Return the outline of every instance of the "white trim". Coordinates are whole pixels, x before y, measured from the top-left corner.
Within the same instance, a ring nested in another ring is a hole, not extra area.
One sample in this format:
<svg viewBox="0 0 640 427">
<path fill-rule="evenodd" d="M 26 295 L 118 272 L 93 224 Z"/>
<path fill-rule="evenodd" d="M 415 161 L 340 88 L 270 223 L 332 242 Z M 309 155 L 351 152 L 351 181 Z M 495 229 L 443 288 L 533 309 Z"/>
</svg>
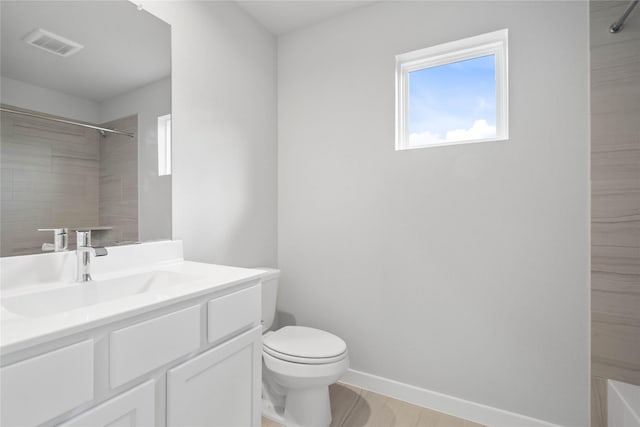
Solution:
<svg viewBox="0 0 640 427">
<path fill-rule="evenodd" d="M 348 384 L 413 404 L 493 427 L 558 427 L 558 425 L 537 419 L 447 395 L 355 370 L 349 369 L 339 381 Z"/>
<path fill-rule="evenodd" d="M 396 131 L 395 150 L 401 150 L 430 147 L 437 147 L 467 143 L 508 140 L 508 28 L 480 35 L 402 54 L 396 56 Z M 495 54 L 496 92 L 496 137 L 487 139 L 451 141 L 409 146 L 408 123 L 408 106 L 409 102 L 408 89 L 409 73 L 414 71 L 480 57 Z"/>
</svg>

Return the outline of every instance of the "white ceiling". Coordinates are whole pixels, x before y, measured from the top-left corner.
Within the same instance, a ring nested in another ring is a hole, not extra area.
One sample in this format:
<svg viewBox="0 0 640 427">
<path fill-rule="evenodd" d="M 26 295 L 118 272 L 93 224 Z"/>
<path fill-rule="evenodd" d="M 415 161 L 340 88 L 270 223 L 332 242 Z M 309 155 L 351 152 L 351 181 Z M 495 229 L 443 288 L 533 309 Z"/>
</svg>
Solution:
<svg viewBox="0 0 640 427">
<path fill-rule="evenodd" d="M 373 3 L 379 0 L 345 0 L 335 1 L 327 0 L 323 1 L 315 0 L 237 0 L 238 4 L 274 35 L 281 35 L 294 30 L 315 24 L 328 19 L 348 12 L 354 9 Z"/>
<path fill-rule="evenodd" d="M 137 10 L 136 6 L 128 1 L 10 1 L 2 0 L 0 4 L 1 10 L 1 72 L 2 76 L 95 101 L 101 101 L 161 79 L 170 75 L 170 26 L 147 12 Z M 67 58 L 60 57 L 29 45 L 21 40 L 36 28 L 41 28 L 82 44 L 84 48 L 76 54 Z"/>
<path fill-rule="evenodd" d="M 129 1 L 50 1 L 0 0 L 1 18 L 0 72 L 2 76 L 98 102 L 127 92 L 170 75 L 170 26 L 145 11 L 138 11 L 135 5 Z M 270 32 L 279 35 L 320 22 L 379 0 L 236 0 L 239 5 Z M 28 45 L 21 40 L 36 28 L 41 28 L 82 44 L 86 47 L 70 58 L 62 58 Z"/>
</svg>

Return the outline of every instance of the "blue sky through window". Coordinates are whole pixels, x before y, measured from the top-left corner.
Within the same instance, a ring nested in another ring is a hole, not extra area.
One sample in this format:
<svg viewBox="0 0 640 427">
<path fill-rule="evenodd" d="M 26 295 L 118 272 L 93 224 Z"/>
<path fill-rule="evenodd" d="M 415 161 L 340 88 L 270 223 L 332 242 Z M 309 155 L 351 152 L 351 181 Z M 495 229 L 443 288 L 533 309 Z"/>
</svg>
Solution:
<svg viewBox="0 0 640 427">
<path fill-rule="evenodd" d="M 495 54 L 409 72 L 409 145 L 420 145 L 441 142 L 496 138 L 496 91 Z"/>
</svg>

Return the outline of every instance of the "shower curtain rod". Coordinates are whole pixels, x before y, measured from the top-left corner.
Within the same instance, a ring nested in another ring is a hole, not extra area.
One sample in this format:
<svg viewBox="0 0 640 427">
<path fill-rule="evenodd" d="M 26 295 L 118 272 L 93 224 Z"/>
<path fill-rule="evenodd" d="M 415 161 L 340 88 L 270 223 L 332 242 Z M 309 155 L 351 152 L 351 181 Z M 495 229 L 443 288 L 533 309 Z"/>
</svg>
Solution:
<svg viewBox="0 0 640 427">
<path fill-rule="evenodd" d="M 79 126 L 96 130 L 101 133 L 102 136 L 105 136 L 105 133 L 110 133 L 128 136 L 128 137 L 133 138 L 135 137 L 135 134 L 130 132 L 122 131 L 115 129 L 111 129 L 84 123 L 67 120 L 41 114 L 32 113 L 28 112 L 4 107 L 0 107 L 0 111 L 37 118 L 43 119 L 51 121 Z"/>
<path fill-rule="evenodd" d="M 611 33 L 618 33 L 623 29 L 624 23 L 627 18 L 632 11 L 635 7 L 640 1 L 640 0 L 632 0 L 620 18 L 616 21 L 608 28 Z"/>
</svg>

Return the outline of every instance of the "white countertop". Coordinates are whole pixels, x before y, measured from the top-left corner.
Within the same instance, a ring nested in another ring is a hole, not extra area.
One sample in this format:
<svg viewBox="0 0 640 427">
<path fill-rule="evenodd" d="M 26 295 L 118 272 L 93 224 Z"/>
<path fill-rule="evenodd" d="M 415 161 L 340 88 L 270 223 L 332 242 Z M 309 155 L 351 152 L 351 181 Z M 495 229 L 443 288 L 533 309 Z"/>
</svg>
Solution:
<svg viewBox="0 0 640 427">
<path fill-rule="evenodd" d="M 129 252 L 134 251 L 144 251 L 148 248 L 143 244 L 124 250 L 116 248 L 114 252 L 122 252 L 122 268 L 107 272 L 97 267 L 93 277 L 96 283 L 151 272 L 166 272 L 167 277 L 182 277 L 179 283 L 148 289 L 142 292 L 56 313 L 41 315 L 26 315 L 11 311 L 10 304 L 2 305 L 1 312 L 0 341 L 0 354 L 4 355 L 15 351 L 70 335 L 209 293 L 219 292 L 244 282 L 258 280 L 267 273 L 261 270 L 184 261 L 173 254 L 171 258 L 156 257 L 141 265 L 130 260 L 137 258 Z M 9 301 L 13 298 L 66 289 L 75 291 L 86 284 L 76 283 L 68 278 L 61 280 L 14 286 L 5 282 L 10 279 L 3 274 L 2 301 Z M 26 257 L 21 257 L 20 263 L 24 264 Z M 173 241 L 167 245 L 176 245 Z"/>
</svg>

